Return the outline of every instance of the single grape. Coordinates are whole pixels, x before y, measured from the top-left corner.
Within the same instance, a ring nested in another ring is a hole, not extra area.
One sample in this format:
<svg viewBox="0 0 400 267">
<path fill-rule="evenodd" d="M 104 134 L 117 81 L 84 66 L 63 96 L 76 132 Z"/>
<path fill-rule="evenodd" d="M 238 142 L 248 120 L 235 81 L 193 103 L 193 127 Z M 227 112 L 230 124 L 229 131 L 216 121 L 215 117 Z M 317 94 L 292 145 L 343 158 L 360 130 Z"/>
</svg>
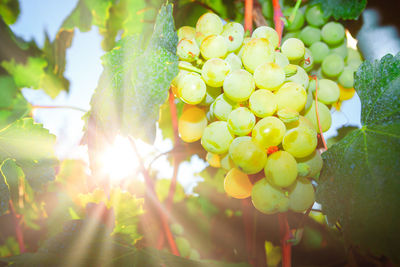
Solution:
<svg viewBox="0 0 400 267">
<path fill-rule="evenodd" d="M 301 31 L 299 36 L 305 45 L 310 46 L 314 43 L 320 41 L 321 39 L 321 31 L 319 28 L 311 26 L 305 26 Z"/>
<path fill-rule="evenodd" d="M 242 58 L 242 62 L 245 67 L 249 72 L 253 73 L 257 67 L 263 63 L 268 62 L 272 62 L 274 58 L 274 48 L 272 44 L 268 40 L 264 38 L 254 38 L 249 41 L 244 47 Z"/>
<path fill-rule="evenodd" d="M 225 59 L 225 61 L 230 65 L 231 71 L 238 70 L 242 68 L 242 62 L 240 58 L 240 57 L 233 53 L 229 53 Z"/>
<path fill-rule="evenodd" d="M 178 54 L 180 60 L 188 61 L 189 62 L 193 61 L 199 56 L 200 52 L 200 50 L 197 44 L 194 40 L 188 39 L 181 39 L 178 44 L 177 49 L 177 56 Z"/>
<path fill-rule="evenodd" d="M 181 99 L 186 103 L 190 104 L 195 105 L 201 102 L 205 96 L 206 92 L 206 86 L 204 82 L 201 78 L 200 75 L 194 73 L 188 72 L 189 73 L 185 73 L 179 81 L 178 86 L 178 93 Z"/>
<path fill-rule="evenodd" d="M 310 72 L 314 66 L 314 61 L 311 50 L 307 48 L 304 50 L 306 51 L 304 57 L 300 62 L 300 67 L 302 67 L 306 72 Z"/>
<path fill-rule="evenodd" d="M 273 115 L 277 109 L 277 102 L 275 98 L 275 96 L 271 91 L 263 89 L 259 89 L 259 90 L 254 91 L 251 95 L 249 99 L 249 107 L 254 114 L 258 117 L 262 118 Z"/>
<path fill-rule="evenodd" d="M 265 165 L 267 158 L 267 154 L 259 145 L 252 141 L 251 137 L 247 136 L 242 136 L 234 139 L 231 144 L 229 148 L 229 155 L 238 169 L 247 174 L 253 174 L 257 173 L 263 169 Z"/>
<path fill-rule="evenodd" d="M 298 158 L 296 159 L 299 164 L 307 164 L 305 165 L 309 166 L 309 172 L 307 176 L 309 177 L 316 178 L 320 172 L 322 168 L 323 164 L 323 161 L 320 153 L 316 150 L 308 156 L 303 158 Z"/>
<path fill-rule="evenodd" d="M 171 223 L 171 230 L 174 235 L 182 235 L 184 231 L 183 226 L 177 223 L 173 223 L 172 225 Z"/>
<path fill-rule="evenodd" d="M 231 112 L 229 115 L 228 120 L 228 127 L 229 129 L 234 135 L 239 136 L 243 136 L 249 134 L 253 128 L 256 120 L 254 115 L 248 108 L 244 107 L 239 107 Z"/>
<path fill-rule="evenodd" d="M 241 69 L 231 72 L 226 78 L 223 83 L 224 94 L 228 97 L 234 101 L 239 102 L 246 101 L 250 96 L 255 89 L 255 82 L 253 77 L 248 71 Z"/>
<path fill-rule="evenodd" d="M 233 110 L 238 107 L 237 103 L 229 99 L 225 94 L 221 94 L 221 95 L 217 97 L 211 106 L 214 116 L 218 119 L 223 121 L 227 121 L 228 117 L 232 110 Z"/>
<path fill-rule="evenodd" d="M 229 153 L 228 153 L 221 155 L 221 168 L 227 171 L 231 170 L 231 169 L 236 167 L 232 159 L 230 158 Z"/>
<path fill-rule="evenodd" d="M 299 112 L 288 108 L 286 108 L 278 111 L 277 114 L 280 120 L 286 124 L 295 122 L 295 121 L 299 120 L 300 114 L 299 116 Z"/>
<path fill-rule="evenodd" d="M 314 59 L 315 63 L 320 64 L 330 53 L 330 49 L 328 45 L 323 42 L 316 42 L 311 45 L 310 50 Z"/>
<path fill-rule="evenodd" d="M 320 102 L 318 102 L 318 112 L 322 130 L 322 132 L 328 131 L 330 127 L 332 122 L 331 114 L 328 107 L 324 104 Z M 315 131 L 320 132 L 319 130 L 316 113 L 315 106 L 315 102 L 314 100 L 310 108 L 305 112 L 304 116 L 313 124 Z"/>
<path fill-rule="evenodd" d="M 180 256 L 185 258 L 189 256 L 191 251 L 191 247 L 189 242 L 186 238 L 182 237 L 176 237 L 175 240 L 176 245 L 178 249 Z"/>
<path fill-rule="evenodd" d="M 208 152 L 207 152 L 206 156 L 206 160 L 209 164 L 211 166 L 216 168 L 220 168 L 221 166 L 221 160 L 220 155 Z"/>
<path fill-rule="evenodd" d="M 177 33 L 179 41 L 183 39 L 195 40 L 196 32 L 195 28 L 194 28 L 190 26 L 183 26 L 178 29 Z"/>
<path fill-rule="evenodd" d="M 289 200 L 284 191 L 281 189 L 272 185 L 265 179 L 261 179 L 254 184 L 252 190 L 251 194 L 252 202 L 255 208 L 261 212 L 267 214 L 271 214 L 279 212 L 284 212 L 288 210 L 289 204 Z"/>
<path fill-rule="evenodd" d="M 236 168 L 232 168 L 227 174 L 224 180 L 224 189 L 226 193 L 230 196 L 234 198 L 241 199 L 243 199 L 251 196 L 251 193 L 253 185 L 249 179 L 248 175 Z"/>
<path fill-rule="evenodd" d="M 266 178 L 271 184 L 282 188 L 290 186 L 296 179 L 297 175 L 297 163 L 295 159 L 292 155 L 285 151 L 277 151 L 269 156 L 266 164 L 264 168 L 265 176 Z"/>
<path fill-rule="evenodd" d="M 275 63 L 281 67 L 282 68 L 286 67 L 289 63 L 289 61 L 287 57 L 281 53 L 276 51 L 275 53 L 274 51 L 274 63 Z"/>
<path fill-rule="evenodd" d="M 204 131 L 201 139 L 201 143 L 205 150 L 212 153 L 218 154 L 222 154 L 228 152 L 229 146 L 232 141 L 234 137 L 230 132 L 227 126 L 227 123 L 223 121 L 217 121 L 209 124 Z"/>
<path fill-rule="evenodd" d="M 203 40 L 200 46 L 200 51 L 202 56 L 207 60 L 213 58 L 222 58 L 226 56 L 228 50 L 227 41 L 222 36 L 218 35 L 210 35 Z"/>
<path fill-rule="evenodd" d="M 309 77 L 306 71 L 301 67 L 297 65 L 296 66 L 297 70 L 296 74 L 293 75 L 287 78 L 286 81 L 288 81 L 296 83 L 302 86 L 304 87 L 302 88 L 307 88 L 309 84 Z"/>
<path fill-rule="evenodd" d="M 205 112 L 201 109 L 197 107 L 193 106 L 181 112 L 182 114 L 179 119 L 178 124 L 178 131 L 180 136 L 183 141 L 188 142 L 194 142 L 200 139 L 204 131 L 207 126 L 207 120 Z"/>
<path fill-rule="evenodd" d="M 277 89 L 283 83 L 285 79 L 285 73 L 283 69 L 278 65 L 272 62 L 267 62 L 260 65 L 255 69 L 254 74 L 254 80 L 257 87 L 263 89 L 267 89 L 273 91 Z"/>
<path fill-rule="evenodd" d="M 279 38 L 278 34 L 273 28 L 266 26 L 260 26 L 254 30 L 252 34 L 252 38 L 264 38 L 268 40 L 273 46 L 275 48 L 277 48 L 279 44 Z"/>
<path fill-rule="evenodd" d="M 243 26 L 239 23 L 234 22 L 230 22 L 226 24 L 225 24 L 223 28 L 223 31 L 221 35 L 226 39 L 228 46 L 228 52 L 232 52 L 237 50 L 242 44 L 244 37 L 244 30 Z"/>
<path fill-rule="evenodd" d="M 336 54 L 330 54 L 323 60 L 322 65 L 321 64 L 323 74 L 329 77 L 333 78 L 338 77 L 343 70 L 344 68 L 344 61 L 342 57 Z"/>
<path fill-rule="evenodd" d="M 209 36 L 210 35 L 220 35 L 223 30 L 223 25 L 222 21 L 219 16 L 213 13 L 204 13 L 198 20 L 196 26 L 196 32 L 200 33 L 205 37 Z"/>
<path fill-rule="evenodd" d="M 292 31 L 291 32 L 299 30 L 303 27 L 305 20 L 303 11 L 300 9 L 298 9 L 294 18 L 293 21 L 289 21 L 289 25 L 286 27 L 284 28 L 288 31 Z M 289 18 L 291 16 L 293 9 L 294 8 L 290 8 L 283 10 L 283 15 L 287 18 Z"/>
<path fill-rule="evenodd" d="M 325 18 L 322 11 L 320 7 L 320 5 L 312 5 L 314 6 L 309 6 L 306 11 L 305 16 L 307 23 L 311 25 L 316 27 L 320 27 L 324 25 L 327 21 L 327 18 Z"/>
<path fill-rule="evenodd" d="M 296 212 L 303 212 L 305 211 L 312 206 L 315 200 L 315 196 L 314 189 L 311 183 L 308 179 L 304 178 L 299 178 L 294 185 L 290 188 L 289 193 L 289 209 L 290 209 Z"/>
<path fill-rule="evenodd" d="M 353 88 L 354 82 L 354 69 L 350 67 L 345 67 L 343 71 L 340 75 L 338 79 L 339 84 L 343 86 L 345 88 Z"/>
<path fill-rule="evenodd" d="M 221 87 L 226 77 L 231 70 L 229 63 L 222 59 L 218 58 L 213 58 L 208 60 L 204 63 L 204 64 L 201 71 L 202 73 L 202 77 L 205 82 L 208 86 L 215 87 Z"/>
<path fill-rule="evenodd" d="M 333 46 L 336 45 L 340 44 L 344 39 L 345 35 L 345 30 L 342 24 L 333 21 L 326 24 L 322 27 L 321 34 L 322 40 L 328 44 Z"/>
<path fill-rule="evenodd" d="M 300 85 L 296 83 L 292 82 L 288 82 L 284 84 L 283 84 L 275 94 L 278 106 L 278 110 L 286 108 L 292 109 L 299 112 L 304 108 L 307 99 L 307 95 L 305 89 Z"/>
<path fill-rule="evenodd" d="M 294 38 L 290 38 L 286 40 L 285 40 L 281 48 L 282 53 L 291 61 L 296 61 L 301 60 L 304 56 L 305 52 L 305 48 L 304 44 L 300 39 Z"/>
<path fill-rule="evenodd" d="M 282 141 L 282 145 L 285 151 L 289 152 L 291 154 L 295 157 L 305 157 L 311 154 L 316 148 L 318 142 L 317 140 L 317 136 L 316 132 L 308 127 L 301 126 L 287 131 Z"/>
<path fill-rule="evenodd" d="M 295 121 L 287 123 L 285 123 L 286 129 L 288 130 L 299 127 L 300 126 L 308 127 L 313 130 L 315 131 L 315 127 L 314 126 L 309 119 L 308 119 L 301 115 L 299 115 L 299 119 Z"/>
<path fill-rule="evenodd" d="M 282 141 L 283 137 L 285 134 L 286 128 L 283 122 L 277 118 L 272 116 L 264 118 L 257 122 L 253 129 L 252 133 L 252 137 L 253 141 L 260 145 L 262 147 L 266 149 L 272 146 L 278 146 Z"/>
<path fill-rule="evenodd" d="M 179 72 L 177 76 L 172 80 L 171 85 L 176 88 L 178 87 L 179 82 L 182 78 L 184 75 L 185 74 L 190 72 L 185 70 L 179 69 Z M 189 63 L 184 61 L 179 62 L 181 63 L 185 63 L 185 65 L 187 64 L 191 66 L 193 66 Z M 175 95 L 177 95 L 176 93 Z"/>
<path fill-rule="evenodd" d="M 339 98 L 340 92 L 338 85 L 333 81 L 329 79 L 321 79 L 319 80 L 318 81 L 318 100 L 323 103 L 327 105 L 333 104 L 333 103 L 337 102 Z"/>
</svg>

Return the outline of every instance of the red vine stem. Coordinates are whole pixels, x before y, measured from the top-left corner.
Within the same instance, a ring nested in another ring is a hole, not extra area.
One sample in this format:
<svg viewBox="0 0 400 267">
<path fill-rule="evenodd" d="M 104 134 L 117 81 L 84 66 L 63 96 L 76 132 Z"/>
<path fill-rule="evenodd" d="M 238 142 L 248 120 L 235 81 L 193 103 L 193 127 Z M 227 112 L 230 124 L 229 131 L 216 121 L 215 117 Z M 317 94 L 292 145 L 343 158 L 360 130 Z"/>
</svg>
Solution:
<svg viewBox="0 0 400 267">
<path fill-rule="evenodd" d="M 245 20 L 244 27 L 245 31 L 250 31 L 250 33 L 252 32 L 253 16 L 253 0 L 245 0 Z"/>
<path fill-rule="evenodd" d="M 316 114 L 319 130 L 320 136 L 324 146 L 325 151 L 326 150 L 328 149 L 327 146 L 325 139 L 323 135 L 320 119 L 318 109 L 318 80 L 316 76 L 314 75 L 313 74 L 312 79 L 314 79 L 316 83 L 315 96 L 315 106 Z"/>
<path fill-rule="evenodd" d="M 12 216 L 15 227 L 15 231 L 17 240 L 19 247 L 20 252 L 21 254 L 25 252 L 26 251 L 24 241 L 23 233 L 21 228 L 21 224 L 20 215 L 17 214 L 13 204 L 12 200 L 9 200 L 9 206 L 10 212 Z"/>
<path fill-rule="evenodd" d="M 291 233 L 289 225 L 287 220 L 286 213 L 279 213 L 278 216 L 279 223 L 280 229 L 281 240 L 282 256 L 283 254 L 282 261 L 282 267 L 290 267 L 291 265 L 291 245 L 290 241 L 291 237 Z"/>
<path fill-rule="evenodd" d="M 282 13 L 280 5 L 279 0 L 272 0 L 272 1 L 274 12 L 273 18 L 276 32 L 278 33 L 279 39 L 279 46 L 281 42 L 284 25 L 284 23 L 281 18 L 283 17 L 283 13 Z"/>
</svg>

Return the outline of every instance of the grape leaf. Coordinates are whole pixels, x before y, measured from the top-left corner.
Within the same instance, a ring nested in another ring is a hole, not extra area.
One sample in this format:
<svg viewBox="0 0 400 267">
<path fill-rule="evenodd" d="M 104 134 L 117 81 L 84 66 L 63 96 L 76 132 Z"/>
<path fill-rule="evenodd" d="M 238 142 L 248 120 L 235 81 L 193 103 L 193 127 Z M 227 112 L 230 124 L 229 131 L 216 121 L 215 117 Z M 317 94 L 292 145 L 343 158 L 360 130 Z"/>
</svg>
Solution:
<svg viewBox="0 0 400 267">
<path fill-rule="evenodd" d="M 343 19 L 346 20 L 357 19 L 365 8 L 368 0 L 312 0 L 309 5 L 320 4 L 320 5 L 325 17 L 333 16 L 335 20 Z"/>
<path fill-rule="evenodd" d="M 19 1 L 17 0 L 0 0 L 0 17 L 2 17 L 6 24 L 10 25 L 15 23 L 19 15 L 20 11 Z"/>
<path fill-rule="evenodd" d="M 1 172 L 1 173 L 6 181 L 9 188 L 10 196 L 11 200 L 15 203 L 18 203 L 19 197 L 19 190 L 20 180 L 24 178 L 24 174 L 21 168 L 16 165 L 15 161 L 10 159 L 7 159 L 2 163 L 0 168 Z"/>
<path fill-rule="evenodd" d="M 18 166 L 20 166 L 25 174 L 27 180 L 34 189 L 39 189 L 42 184 L 55 179 L 55 167 L 57 163 L 57 160 L 54 154 L 55 136 L 50 134 L 48 130 L 43 128 L 41 124 L 34 123 L 33 118 L 25 118 L 15 122 L 0 131 L 0 161 L 3 161 L 8 158 L 15 160 Z"/>
<path fill-rule="evenodd" d="M 10 198 L 10 193 L 8 185 L 6 182 L 5 178 L 1 172 L 0 175 L 0 215 L 4 213 L 8 210 L 8 205 Z"/>
<path fill-rule="evenodd" d="M 136 35 L 128 36 L 120 40 L 116 47 L 103 57 L 104 71 L 100 78 L 98 86 L 91 100 L 92 109 L 89 121 L 95 120 L 96 128 L 108 136 L 112 136 L 119 132 L 125 135 L 131 135 L 151 142 L 155 136 L 155 125 L 158 119 L 160 105 L 166 101 L 170 83 L 178 71 L 178 60 L 176 53 L 177 37 L 172 16 L 172 5 L 162 7 L 156 21 L 153 34 L 147 47 L 143 48 L 143 36 Z"/>
<path fill-rule="evenodd" d="M 387 55 L 379 61 L 362 63 L 355 76 L 355 89 L 360 97 L 362 106 L 361 117 L 362 128 L 353 131 L 323 154 L 324 164 L 317 190 L 317 200 L 331 223 L 339 221 L 342 227 L 345 238 L 366 250 L 378 255 L 385 255 L 398 263 L 400 259 L 397 248 L 400 235 L 398 229 L 400 222 L 400 171 L 399 167 L 400 149 L 400 80 L 400 53 L 395 56 Z"/>
</svg>

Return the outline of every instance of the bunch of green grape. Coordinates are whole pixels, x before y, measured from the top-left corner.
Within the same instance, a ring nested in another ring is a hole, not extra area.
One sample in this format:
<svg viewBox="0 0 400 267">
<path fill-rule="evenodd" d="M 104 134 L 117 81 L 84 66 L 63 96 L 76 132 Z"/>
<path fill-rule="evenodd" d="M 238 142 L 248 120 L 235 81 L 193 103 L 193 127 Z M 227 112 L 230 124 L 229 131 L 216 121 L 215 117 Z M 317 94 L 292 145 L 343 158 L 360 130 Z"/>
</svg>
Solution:
<svg viewBox="0 0 400 267">
<path fill-rule="evenodd" d="M 178 31 L 179 42 L 177 48 L 180 71 L 171 84 L 174 95 L 185 103 L 182 114 L 179 119 L 178 128 L 181 139 L 186 142 L 195 142 L 200 140 L 203 147 L 208 153 L 206 159 L 210 165 L 227 171 L 224 183 L 225 192 L 233 198 L 242 199 L 251 197 L 254 207 L 264 213 L 269 214 L 291 210 L 304 213 L 314 202 L 314 190 L 311 179 L 317 179 L 323 163 L 321 156 L 317 149 L 319 128 L 316 114 L 314 97 L 316 82 L 308 76 L 317 64 L 312 54 L 301 39 L 289 37 L 285 38 L 280 47 L 278 33 L 272 27 L 262 26 L 257 28 L 247 38 L 242 24 L 234 22 L 224 24 L 220 17 L 212 13 L 206 13 L 199 18 L 195 27 L 183 26 Z M 330 128 L 332 119 L 329 107 L 339 99 L 339 87 L 335 81 L 325 77 L 317 80 L 319 118 L 323 133 Z M 331 59 L 324 64 L 327 55 L 322 64 L 323 73 L 328 72 L 331 78 L 336 67 Z M 326 38 L 335 39 L 330 34 L 336 35 L 334 30 L 328 29 Z M 264 177 L 258 180 L 253 177 Z"/>
</svg>

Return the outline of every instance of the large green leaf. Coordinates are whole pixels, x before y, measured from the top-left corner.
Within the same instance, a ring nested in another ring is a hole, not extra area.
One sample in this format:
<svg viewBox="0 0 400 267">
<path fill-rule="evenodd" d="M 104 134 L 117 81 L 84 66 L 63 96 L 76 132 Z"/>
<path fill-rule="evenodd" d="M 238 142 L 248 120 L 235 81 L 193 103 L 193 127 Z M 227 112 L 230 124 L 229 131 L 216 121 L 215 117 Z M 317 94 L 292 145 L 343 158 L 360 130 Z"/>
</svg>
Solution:
<svg viewBox="0 0 400 267">
<path fill-rule="evenodd" d="M 22 168 L 29 183 L 33 188 L 38 189 L 42 184 L 55 179 L 55 168 L 57 161 L 54 154 L 55 136 L 49 133 L 49 131 L 40 124 L 34 123 L 33 119 L 27 118 L 15 122 L 0 131 L 0 161 L 10 158 L 15 160 L 18 166 Z"/>
<path fill-rule="evenodd" d="M 138 35 L 128 36 L 119 41 L 116 47 L 103 57 L 104 71 L 100 78 L 98 86 L 91 101 L 92 108 L 90 120 L 95 121 L 96 128 L 111 137 L 119 132 L 141 138 L 148 141 L 153 141 L 155 134 L 155 125 L 158 119 L 160 105 L 166 101 L 170 83 L 178 71 L 178 60 L 176 52 L 177 37 L 172 16 L 172 5 L 162 7 L 156 21 L 153 34 L 146 48 L 143 48 L 143 38 Z"/>
<path fill-rule="evenodd" d="M 339 221 L 342 226 L 344 235 L 346 239 L 375 254 L 379 255 L 383 254 L 399 262 L 398 243 L 400 236 L 398 229 L 400 222 L 400 170 L 399 166 L 400 148 L 400 53 L 395 56 L 387 55 L 379 61 L 363 63 L 355 75 L 355 89 L 360 97 L 362 106 L 361 117 L 362 128 L 351 132 L 339 142 L 333 145 L 327 152 L 323 153 L 324 165 L 320 178 L 320 183 L 317 188 L 317 201 L 321 203 L 323 211 L 327 214 L 329 221 L 333 223 Z"/>
<path fill-rule="evenodd" d="M 342 19 L 346 20 L 353 19 L 357 19 L 365 8 L 368 0 L 311 0 L 310 5 L 316 4 L 320 4 L 325 17 L 333 16 L 337 20 Z"/>
</svg>

